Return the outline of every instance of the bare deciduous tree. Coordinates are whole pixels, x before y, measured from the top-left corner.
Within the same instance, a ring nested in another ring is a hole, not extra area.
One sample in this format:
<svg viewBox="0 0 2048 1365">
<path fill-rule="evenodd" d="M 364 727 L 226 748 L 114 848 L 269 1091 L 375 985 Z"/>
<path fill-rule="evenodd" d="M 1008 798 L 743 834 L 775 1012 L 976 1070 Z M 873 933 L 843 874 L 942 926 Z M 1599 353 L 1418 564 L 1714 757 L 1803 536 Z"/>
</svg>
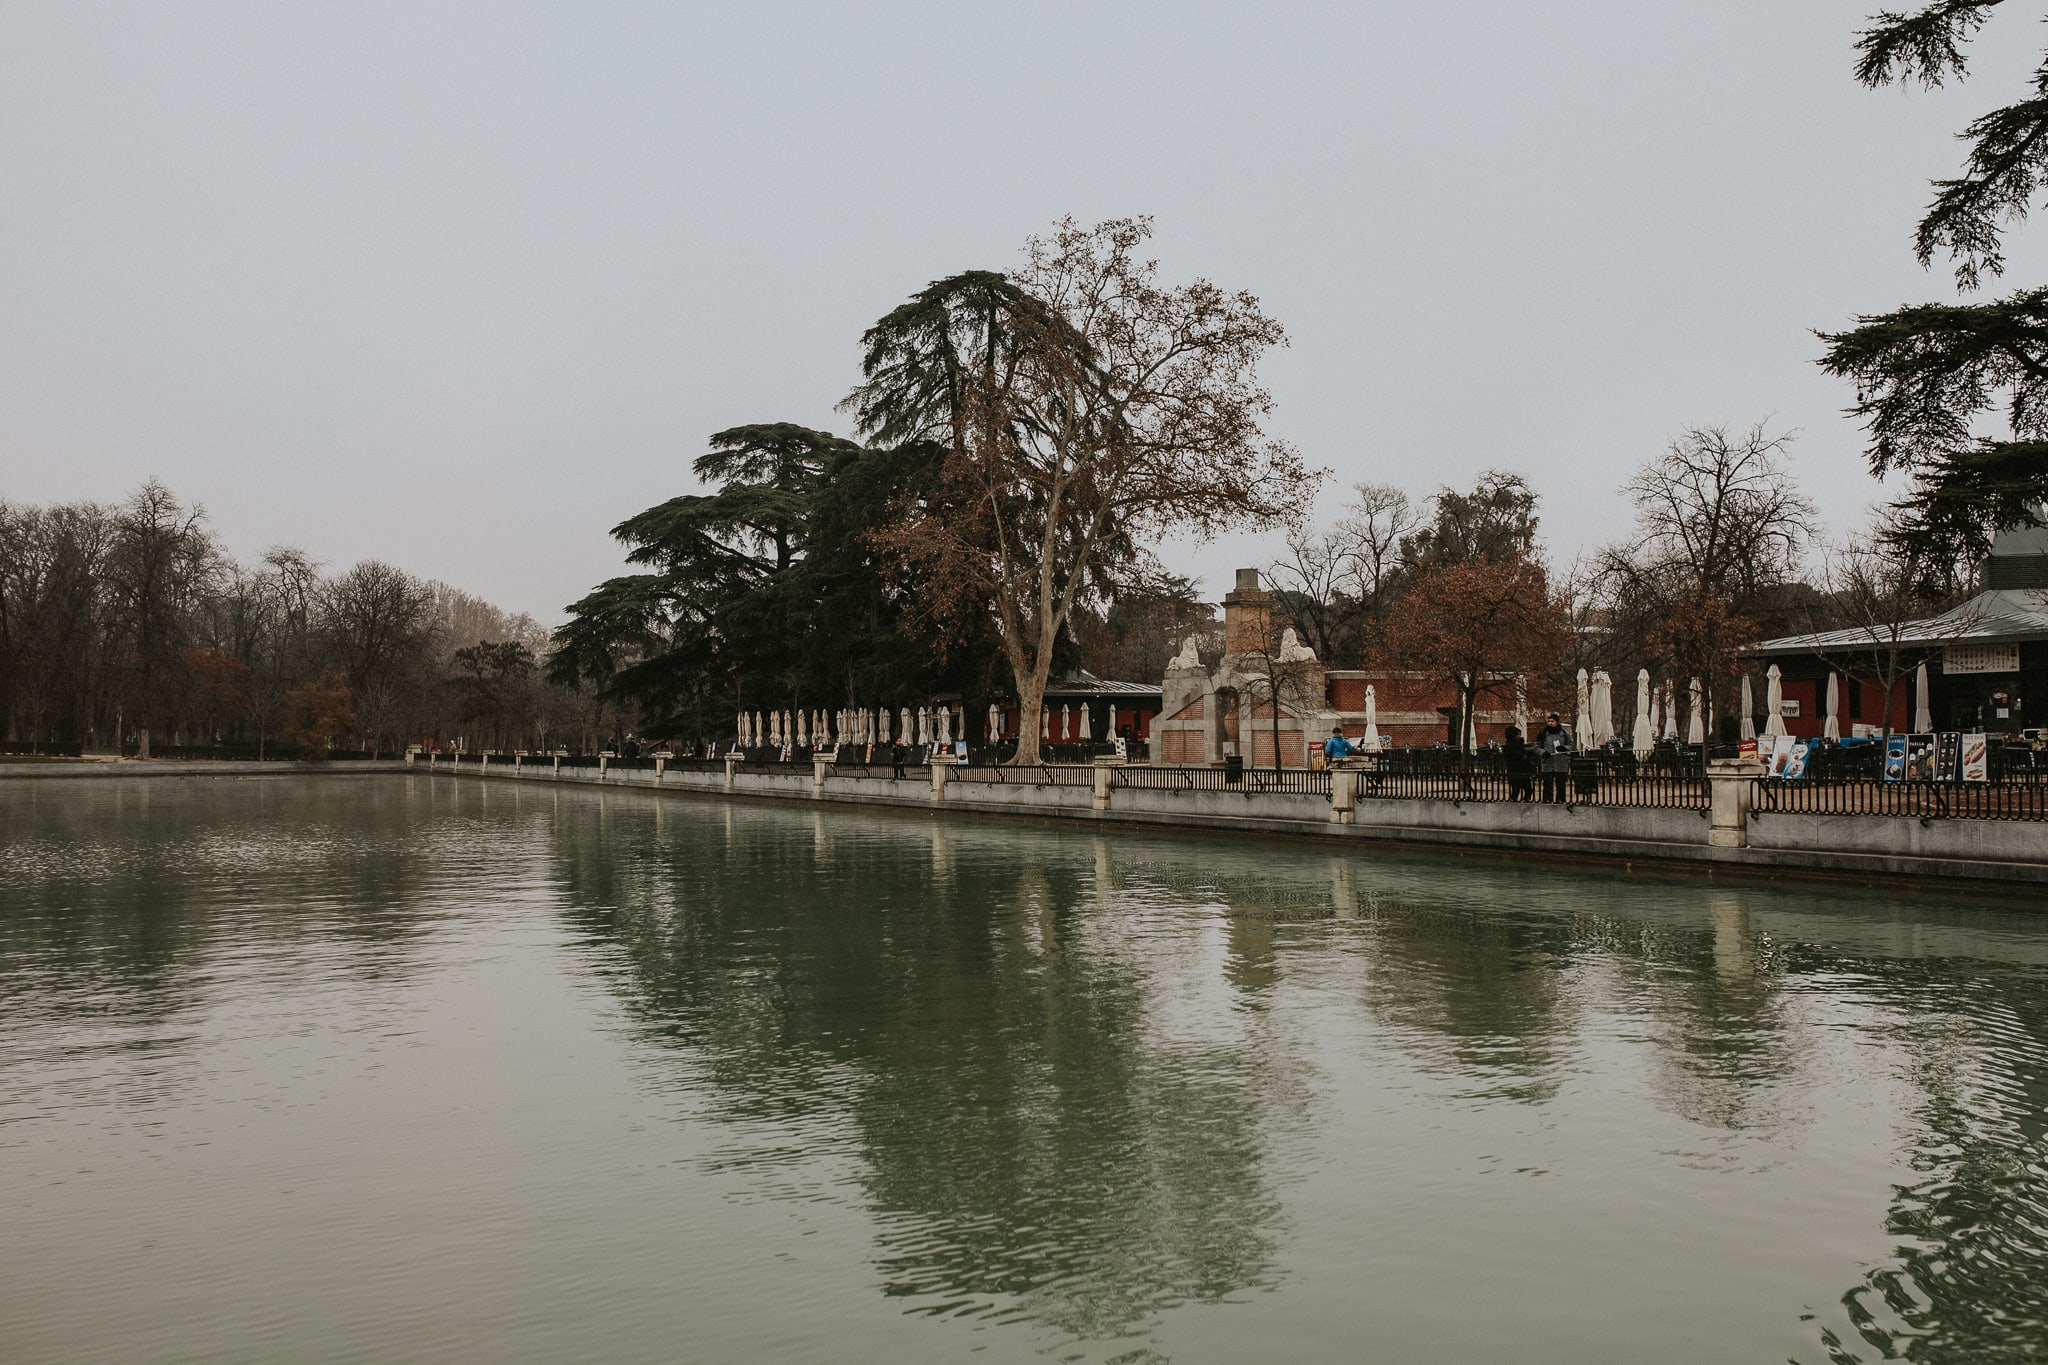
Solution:
<svg viewBox="0 0 2048 1365">
<path fill-rule="evenodd" d="M 1383 617 L 1400 567 L 1399 551 L 1402 540 L 1415 532 L 1423 520 L 1403 491 L 1390 485 L 1365 483 L 1356 486 L 1356 497 L 1330 526 L 1318 529 L 1298 524 L 1287 529 L 1284 554 L 1268 564 L 1265 575 L 1280 598 L 1283 614 L 1321 658 L 1338 664 L 1356 661 L 1366 623 Z"/>
<path fill-rule="evenodd" d="M 1688 427 L 1622 486 L 1637 512 L 1633 538 L 1600 551 L 1595 569 L 1618 664 L 1626 662 L 1700 677 L 1710 699 L 1724 693 L 1737 668 L 1737 650 L 1757 635 L 1757 621 L 1770 592 L 1796 576 L 1809 540 L 1816 509 L 1800 492 L 1784 461 L 1792 434 L 1771 435 L 1760 422 L 1732 436 L 1726 427 Z"/>
<path fill-rule="evenodd" d="M 1036 762 L 1041 709 L 1056 645 L 1075 606 L 1138 559 L 1138 537 L 1170 531 L 1205 535 L 1230 526 L 1273 524 L 1297 512 L 1314 481 L 1292 450 L 1260 428 L 1272 402 L 1255 377 L 1262 356 L 1286 338 L 1254 297 L 1200 281 L 1177 287 L 1160 284 L 1156 264 L 1135 255 L 1151 234 L 1149 219 L 1122 219 L 1087 228 L 1068 220 L 1027 246 L 1025 265 L 1006 280 L 960 276 L 962 305 L 951 312 L 944 282 L 870 332 L 867 380 L 847 401 L 870 437 L 933 440 L 948 446 L 940 495 L 905 505 L 900 523 L 880 537 L 894 555 L 923 569 L 934 611 L 990 613 L 1021 702 L 1019 763 Z"/>
</svg>

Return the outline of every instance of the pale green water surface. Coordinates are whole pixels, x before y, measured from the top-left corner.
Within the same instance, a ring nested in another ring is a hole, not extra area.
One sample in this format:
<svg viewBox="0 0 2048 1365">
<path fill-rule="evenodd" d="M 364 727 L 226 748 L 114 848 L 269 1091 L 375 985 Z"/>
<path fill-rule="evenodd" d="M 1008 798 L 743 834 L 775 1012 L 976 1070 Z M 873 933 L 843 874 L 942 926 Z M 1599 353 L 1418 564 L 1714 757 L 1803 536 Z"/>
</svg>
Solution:
<svg viewBox="0 0 2048 1365">
<path fill-rule="evenodd" d="M 1995 1362 L 2048 1355 L 2048 925 L 2027 906 L 1799 885 L 1739 887 L 1586 868 L 1420 858 L 419 777 L 0 782 L 0 1361 L 1014 1361 Z"/>
</svg>

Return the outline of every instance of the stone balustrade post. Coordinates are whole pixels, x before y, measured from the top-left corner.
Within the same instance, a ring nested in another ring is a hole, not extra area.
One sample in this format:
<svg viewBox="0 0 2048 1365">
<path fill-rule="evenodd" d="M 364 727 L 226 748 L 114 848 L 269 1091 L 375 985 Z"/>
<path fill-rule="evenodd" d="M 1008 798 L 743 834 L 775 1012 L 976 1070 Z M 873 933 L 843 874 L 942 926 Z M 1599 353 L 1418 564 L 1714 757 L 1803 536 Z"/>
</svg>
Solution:
<svg viewBox="0 0 2048 1365">
<path fill-rule="evenodd" d="M 1710 797 L 1710 823 L 1707 842 L 1712 847 L 1740 848 L 1748 845 L 1747 825 L 1754 793 L 1754 782 L 1766 771 L 1763 762 L 1751 755 L 1730 759 L 1708 760 L 1707 769 Z"/>
<path fill-rule="evenodd" d="M 599 756 L 599 775 L 601 783 L 605 781 L 608 771 L 609 754 L 601 752 Z"/>
<path fill-rule="evenodd" d="M 936 801 L 944 801 L 951 763 L 950 758 L 935 755 L 930 759 L 931 779 L 931 800 Z"/>
<path fill-rule="evenodd" d="M 736 785 L 736 771 L 739 765 L 743 760 L 743 755 L 735 750 L 724 755 L 724 777 L 723 784 L 726 789 L 733 789 Z"/>
<path fill-rule="evenodd" d="M 1356 820 L 1356 809 L 1359 784 L 1359 769 L 1347 766 L 1333 766 L 1331 773 L 1331 791 L 1330 822 L 1337 824 L 1354 824 Z"/>
<path fill-rule="evenodd" d="M 519 775 L 522 770 L 523 762 L 523 753 L 519 752 L 515 752 L 514 757 L 514 770 L 515 776 Z"/>
<path fill-rule="evenodd" d="M 667 758 L 658 756 L 655 760 L 654 775 L 653 781 L 658 785 L 663 781 L 666 768 Z"/>
<path fill-rule="evenodd" d="M 552 755 L 552 773 L 555 778 L 559 779 L 560 766 L 561 760 L 559 755 Z"/>
<path fill-rule="evenodd" d="M 488 766 L 490 755 L 487 750 L 479 754 L 480 760 L 479 771 L 480 775 L 487 775 Z"/>
<path fill-rule="evenodd" d="M 1114 763 L 1109 758 L 1099 758 L 1094 762 L 1092 808 L 1097 811 L 1106 811 L 1111 809 L 1116 770 Z"/>
<path fill-rule="evenodd" d="M 834 763 L 833 755 L 821 752 L 813 754 L 812 795 L 816 799 L 824 796 L 826 788 L 826 779 Z"/>
</svg>

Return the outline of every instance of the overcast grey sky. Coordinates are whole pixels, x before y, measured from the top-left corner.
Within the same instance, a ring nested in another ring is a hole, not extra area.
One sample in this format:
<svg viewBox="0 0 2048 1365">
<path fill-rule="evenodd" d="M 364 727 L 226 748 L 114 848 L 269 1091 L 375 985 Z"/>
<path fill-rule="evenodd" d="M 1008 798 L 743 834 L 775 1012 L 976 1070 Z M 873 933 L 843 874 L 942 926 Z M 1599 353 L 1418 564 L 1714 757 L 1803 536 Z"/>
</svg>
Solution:
<svg viewBox="0 0 2048 1365">
<path fill-rule="evenodd" d="M 1620 480 L 1687 422 L 1796 426 L 1796 471 L 1836 532 L 1857 525 L 1881 491 L 1865 474 L 1846 387 L 1817 371 L 1811 329 L 1954 291 L 1910 259 L 1910 231 L 1933 177 L 1959 164 L 1954 134 L 1975 111 L 2016 98 L 2045 31 L 2029 12 L 1995 17 L 1965 86 L 1931 94 L 1863 91 L 1850 77 L 1852 35 L 1876 0 L 1731 3 L 855 5 L 3 3 L 0 10 L 0 496 L 31 501 L 119 497 L 151 475 L 203 504 L 237 553 L 297 543 L 334 568 L 379 556 L 547 619 L 621 563 L 608 527 L 680 490 L 710 431 L 784 419 L 837 430 L 863 327 L 927 281 L 964 268 L 1011 266 L 1023 239 L 1059 218 L 1154 214 L 1163 273 L 1253 290 L 1293 334 L 1266 372 L 1280 406 L 1273 429 L 1334 475 L 1325 511 L 1358 479 L 1398 482 L 1420 495 L 1494 465 L 1532 478 L 1556 559 L 1621 532 Z M 1264 547 L 1237 540 L 1166 551 L 1217 591 Z M 2010 280 L 2039 281 L 2042 249 L 2016 235 Z"/>
</svg>

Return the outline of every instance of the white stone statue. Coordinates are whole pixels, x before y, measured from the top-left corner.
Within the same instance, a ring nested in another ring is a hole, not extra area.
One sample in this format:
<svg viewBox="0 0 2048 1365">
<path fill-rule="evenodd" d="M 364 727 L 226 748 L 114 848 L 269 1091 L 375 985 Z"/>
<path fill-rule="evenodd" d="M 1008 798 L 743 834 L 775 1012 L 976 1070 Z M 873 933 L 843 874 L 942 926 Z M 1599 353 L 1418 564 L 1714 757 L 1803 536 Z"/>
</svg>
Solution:
<svg viewBox="0 0 2048 1365">
<path fill-rule="evenodd" d="M 1312 648 L 1302 645 L 1294 628 L 1288 627 L 1283 632 L 1279 650 L 1279 661 L 1283 663 L 1293 663 L 1314 661 L 1316 656 Z"/>
<path fill-rule="evenodd" d="M 1190 635 L 1184 639 L 1180 651 L 1169 665 L 1169 670 L 1190 669 L 1199 669 L 1201 665 L 1199 654 L 1198 636 Z"/>
</svg>

